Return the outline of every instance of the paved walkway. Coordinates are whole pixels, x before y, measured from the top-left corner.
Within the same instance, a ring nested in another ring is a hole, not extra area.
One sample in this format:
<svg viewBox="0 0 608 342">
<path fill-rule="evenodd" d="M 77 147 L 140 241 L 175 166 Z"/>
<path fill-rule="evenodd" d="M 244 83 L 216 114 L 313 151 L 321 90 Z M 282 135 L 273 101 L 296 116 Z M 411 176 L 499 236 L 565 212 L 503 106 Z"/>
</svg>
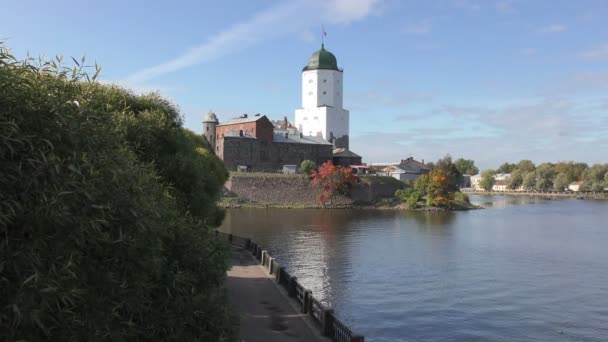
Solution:
<svg viewBox="0 0 608 342">
<path fill-rule="evenodd" d="M 256 342 L 293 341 L 303 342 L 330 341 L 328 339 L 321 337 L 319 332 L 312 329 L 304 319 L 305 314 L 301 314 L 295 307 L 284 291 L 280 290 L 273 279 L 269 277 L 263 269 L 247 251 L 233 247 L 232 266 L 228 273 L 227 284 L 231 303 L 237 308 L 240 318 L 240 339 L 244 342 Z"/>
</svg>

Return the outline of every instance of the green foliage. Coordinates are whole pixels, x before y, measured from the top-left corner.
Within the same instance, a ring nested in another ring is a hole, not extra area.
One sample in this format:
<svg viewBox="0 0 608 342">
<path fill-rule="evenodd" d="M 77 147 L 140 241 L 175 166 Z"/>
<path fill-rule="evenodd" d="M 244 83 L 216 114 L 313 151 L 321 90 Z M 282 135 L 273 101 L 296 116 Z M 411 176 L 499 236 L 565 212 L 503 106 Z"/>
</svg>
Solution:
<svg viewBox="0 0 608 342">
<path fill-rule="evenodd" d="M 316 169 L 317 167 L 316 163 L 314 161 L 310 160 L 303 160 L 300 166 L 300 170 L 305 174 L 309 176 L 311 175 L 312 171 Z"/>
<path fill-rule="evenodd" d="M 30 61 L 17 61 L 0 45 L 0 251 L 0 281 L 3 292 L 0 298 L 0 340 L 117 340 L 180 340 L 227 341 L 235 338 L 232 317 L 227 307 L 223 282 L 228 264 L 228 248 L 213 238 L 209 224 L 216 224 L 221 213 L 213 204 L 226 174 L 220 162 L 206 149 L 197 136 L 182 129 L 177 110 L 157 95 L 136 96 L 120 88 L 98 84 L 84 72 L 84 59 L 74 68 L 61 67 L 61 58 L 35 65 Z"/>
<path fill-rule="evenodd" d="M 508 179 L 508 182 L 507 187 L 512 190 L 515 190 L 522 186 L 524 178 L 524 172 L 518 169 L 515 169 L 510 175 Z"/>
<path fill-rule="evenodd" d="M 517 169 L 525 173 L 527 173 L 531 172 L 535 170 L 535 165 L 532 161 L 528 160 L 521 160 L 517 165 Z"/>
<path fill-rule="evenodd" d="M 564 191 L 568 186 L 571 182 L 568 178 L 569 178 L 567 174 L 562 172 L 558 174 L 555 178 L 553 185 L 553 189 L 556 191 Z"/>
<path fill-rule="evenodd" d="M 437 161 L 435 169 L 432 171 L 440 170 L 442 175 L 446 177 L 444 186 L 445 186 L 448 192 L 453 192 L 459 190 L 459 186 L 462 182 L 462 173 L 458 169 L 454 163 L 452 163 L 451 155 L 446 155 L 445 157 Z"/>
<path fill-rule="evenodd" d="M 408 196 L 408 197 L 406 201 L 408 208 L 414 209 L 418 208 L 419 205 L 418 204 L 422 198 L 422 194 L 420 192 L 414 191 Z"/>
<path fill-rule="evenodd" d="M 470 200 L 468 195 L 464 193 L 460 192 L 456 192 L 455 194 L 454 192 L 454 201 L 462 204 L 471 205 Z"/>
<path fill-rule="evenodd" d="M 467 160 L 462 158 L 458 158 L 454 163 L 454 164 L 459 172 L 464 175 L 475 175 L 479 173 L 479 170 L 475 165 L 473 160 Z"/>
<path fill-rule="evenodd" d="M 494 175 L 496 174 L 496 170 L 487 169 L 489 170 L 484 170 L 481 174 L 480 186 L 485 190 L 487 191 L 491 191 L 493 186 L 495 183 Z"/>
<path fill-rule="evenodd" d="M 517 164 L 505 162 L 496 170 L 496 173 L 510 173 L 514 171 L 518 166 Z"/>
<path fill-rule="evenodd" d="M 536 185 L 536 175 L 534 171 L 525 174 L 522 185 L 525 190 L 531 190 L 535 189 Z"/>
<path fill-rule="evenodd" d="M 395 191 L 395 197 L 401 201 L 403 202 L 407 201 L 407 200 L 412 193 L 416 190 L 409 188 L 405 189 L 399 189 Z"/>
<path fill-rule="evenodd" d="M 535 186 L 537 191 L 545 191 L 553 188 L 553 181 L 555 174 L 554 165 L 550 163 L 543 163 L 537 167 L 535 172 L 536 176 L 536 181 Z"/>
</svg>

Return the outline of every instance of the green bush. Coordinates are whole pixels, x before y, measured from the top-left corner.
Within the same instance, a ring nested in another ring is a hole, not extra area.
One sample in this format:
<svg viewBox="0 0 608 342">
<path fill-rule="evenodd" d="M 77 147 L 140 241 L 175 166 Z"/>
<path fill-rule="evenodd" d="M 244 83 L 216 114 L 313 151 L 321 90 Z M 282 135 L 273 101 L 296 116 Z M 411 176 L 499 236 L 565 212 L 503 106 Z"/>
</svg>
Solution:
<svg viewBox="0 0 608 342">
<path fill-rule="evenodd" d="M 407 204 L 409 208 L 414 209 L 418 208 L 418 202 L 422 199 L 422 195 L 420 192 L 416 191 L 412 191 L 412 192 L 408 197 L 406 201 Z"/>
<path fill-rule="evenodd" d="M 459 191 L 454 193 L 454 201 L 457 202 L 468 204 L 470 204 L 470 200 L 468 195 Z"/>
<path fill-rule="evenodd" d="M 31 61 L 16 61 L 0 44 L 0 189 L 0 340 L 102 340 L 121 341 L 138 340 L 221 341 L 235 339 L 232 313 L 227 309 L 224 282 L 229 250 L 213 238 L 210 227 L 222 217 L 214 202 L 227 175 L 220 162 L 207 150 L 199 137 L 183 129 L 177 110 L 157 95 L 138 96 L 120 88 L 89 81 L 80 66 L 70 69 L 59 66 L 60 60 L 33 65 Z"/>
<path fill-rule="evenodd" d="M 300 168 L 301 172 L 309 176 L 311 175 L 312 171 L 316 169 L 318 167 L 317 166 L 315 162 L 311 160 L 305 160 L 301 162 Z"/>
</svg>

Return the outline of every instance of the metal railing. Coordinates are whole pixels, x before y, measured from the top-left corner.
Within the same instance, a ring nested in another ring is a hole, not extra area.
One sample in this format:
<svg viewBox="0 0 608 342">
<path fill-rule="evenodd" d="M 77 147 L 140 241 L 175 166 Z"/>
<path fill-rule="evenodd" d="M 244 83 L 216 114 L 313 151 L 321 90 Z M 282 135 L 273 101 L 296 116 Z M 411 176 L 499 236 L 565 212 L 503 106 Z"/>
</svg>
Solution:
<svg viewBox="0 0 608 342">
<path fill-rule="evenodd" d="M 302 313 L 306 313 L 316 323 L 322 334 L 338 342 L 364 342 L 364 336 L 355 334 L 337 318 L 333 310 L 326 307 L 312 295 L 312 291 L 307 289 L 297 281 L 296 277 L 291 275 L 269 254 L 268 250 L 263 248 L 257 243 L 249 239 L 217 231 L 214 231 L 217 237 L 228 241 L 233 245 L 244 248 L 252 254 L 252 256 L 258 260 L 260 265 L 267 271 L 269 275 L 274 275 L 275 281 L 286 289 L 289 296 L 293 298 L 300 305 Z"/>
</svg>

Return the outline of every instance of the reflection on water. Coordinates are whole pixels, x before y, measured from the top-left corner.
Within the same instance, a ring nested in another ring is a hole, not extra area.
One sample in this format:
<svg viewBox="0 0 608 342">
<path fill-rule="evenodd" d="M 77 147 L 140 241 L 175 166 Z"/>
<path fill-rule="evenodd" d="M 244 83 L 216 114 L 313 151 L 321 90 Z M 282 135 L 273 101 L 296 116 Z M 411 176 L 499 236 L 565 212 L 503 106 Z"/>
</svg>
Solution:
<svg viewBox="0 0 608 342">
<path fill-rule="evenodd" d="M 228 211 L 221 230 L 252 238 L 271 250 L 272 254 L 321 300 L 335 308 L 339 316 L 357 331 L 366 335 L 366 341 L 442 341 L 465 340 L 502 341 L 602 341 L 608 334 L 608 233 L 605 223 L 608 219 L 608 202 L 565 200 L 543 200 L 538 198 L 498 196 L 493 197 L 471 196 L 473 203 L 481 203 L 488 209 L 454 213 L 359 210 L 270 209 L 236 209 Z"/>
</svg>

